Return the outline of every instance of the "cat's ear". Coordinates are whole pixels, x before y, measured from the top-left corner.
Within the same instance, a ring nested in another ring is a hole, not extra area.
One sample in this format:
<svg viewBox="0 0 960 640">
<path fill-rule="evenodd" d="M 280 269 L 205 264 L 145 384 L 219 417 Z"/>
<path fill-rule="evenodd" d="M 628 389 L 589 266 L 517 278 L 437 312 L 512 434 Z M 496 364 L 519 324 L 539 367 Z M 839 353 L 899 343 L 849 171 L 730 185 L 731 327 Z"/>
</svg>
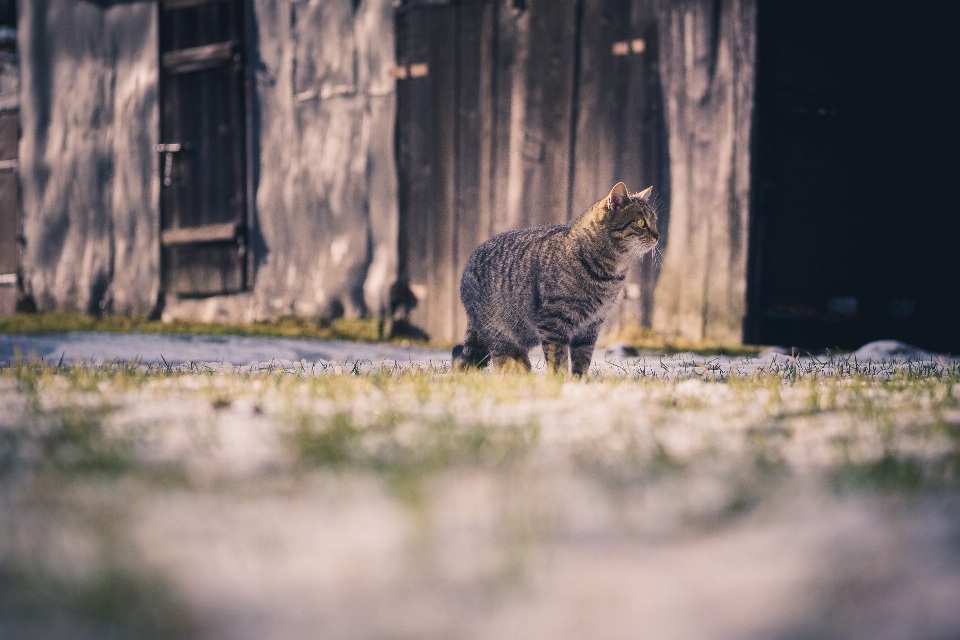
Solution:
<svg viewBox="0 0 960 640">
<path fill-rule="evenodd" d="M 621 181 L 613 187 L 606 200 L 607 207 L 613 212 L 630 203 L 630 198 L 626 186 Z"/>
<path fill-rule="evenodd" d="M 634 194 L 633 199 L 648 200 L 651 194 L 652 190 L 652 185 L 644 190 L 636 194 Z"/>
</svg>

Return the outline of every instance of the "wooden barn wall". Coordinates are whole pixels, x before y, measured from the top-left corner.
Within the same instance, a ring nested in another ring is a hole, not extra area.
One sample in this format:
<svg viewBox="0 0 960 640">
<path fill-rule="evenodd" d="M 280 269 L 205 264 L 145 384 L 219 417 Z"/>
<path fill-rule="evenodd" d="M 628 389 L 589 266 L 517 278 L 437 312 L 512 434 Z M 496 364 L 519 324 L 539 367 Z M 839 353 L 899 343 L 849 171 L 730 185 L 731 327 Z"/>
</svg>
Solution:
<svg viewBox="0 0 960 640">
<path fill-rule="evenodd" d="M 156 3 L 149 1 L 97 3 L 80 0 L 32 0 L 18 3 L 18 42 L 21 70 L 21 132 L 19 165 L 25 242 L 22 255 L 23 286 L 40 310 L 68 310 L 93 313 L 110 312 L 138 315 L 148 314 L 156 302 L 159 284 L 158 189 L 157 171 L 158 83 Z"/>
<path fill-rule="evenodd" d="M 757 0 L 662 0 L 659 10 L 660 59 L 669 141 L 671 196 L 669 235 L 655 297 L 653 328 L 665 335 L 730 343 L 742 341 L 746 296 L 750 185 L 750 141 L 754 108 Z"/>
<path fill-rule="evenodd" d="M 251 24 L 245 62 L 251 70 L 251 117 L 253 290 L 243 295 L 167 301 L 165 316 L 229 320 L 285 315 L 377 314 L 387 306 L 387 289 L 398 274 L 421 300 L 410 319 L 437 340 L 457 340 L 466 325 L 456 287 L 468 254 L 483 240 L 505 229 L 570 220 L 623 179 L 632 190 L 651 186 L 664 204 L 666 251 L 660 275 L 652 257 L 632 269 L 622 315 L 670 335 L 738 342 L 744 308 L 756 2 L 748 0 L 528 0 L 520 13 L 506 0 L 407 10 L 384 0 L 250 0 Z M 25 244 L 22 261 L 25 289 L 40 308 L 144 315 L 154 310 L 159 290 L 159 216 L 157 2 L 150 1 L 37 0 L 22 4 L 18 31 L 21 55 L 22 139 L 19 143 Z M 391 74 L 395 65 L 427 64 L 428 72 L 396 81 Z M 627 44 L 626 55 L 613 55 L 614 42 Z"/>
<path fill-rule="evenodd" d="M 387 305 L 387 291 L 395 278 L 397 250 L 397 176 L 393 150 L 395 115 L 395 83 L 389 72 L 394 64 L 393 9 L 391 0 L 251 0 L 252 28 L 248 31 L 247 58 L 253 90 L 250 102 L 253 215 L 251 235 L 253 287 L 247 294 L 167 300 L 163 318 L 198 318 L 204 320 L 248 320 L 288 315 L 327 317 L 379 314 Z"/>
<path fill-rule="evenodd" d="M 195 299 L 167 297 L 164 316 L 234 321 L 280 315 L 355 315 L 380 312 L 396 272 L 397 186 L 393 147 L 395 117 L 393 19 L 392 0 L 249 0 L 251 27 L 243 61 L 251 71 L 250 128 L 252 183 L 248 191 L 255 203 L 251 236 L 253 289 L 243 294 Z M 157 1 L 32 0 L 20 3 L 18 35 L 21 54 L 22 135 L 20 146 L 25 246 L 22 261 L 25 289 L 40 309 L 145 315 L 156 311 L 160 286 L 158 107 L 158 5 Z"/>
<path fill-rule="evenodd" d="M 577 217 L 621 179 L 632 189 L 661 188 L 655 14 L 652 0 L 529 0 L 523 12 L 512 12 L 510 2 L 472 2 L 436 7 L 410 7 L 397 13 L 398 61 L 403 67 L 426 63 L 428 74 L 402 80 L 399 85 L 398 153 L 401 189 L 401 277 L 420 300 L 409 319 L 435 339 L 447 341 L 462 337 L 466 320 L 458 293 L 460 275 L 471 252 L 485 240 L 504 230 L 569 221 Z M 650 257 L 630 270 L 630 295 L 623 308 L 630 322 L 649 322 L 655 261 Z M 613 55 L 613 43 L 640 41 L 627 55 Z"/>
</svg>

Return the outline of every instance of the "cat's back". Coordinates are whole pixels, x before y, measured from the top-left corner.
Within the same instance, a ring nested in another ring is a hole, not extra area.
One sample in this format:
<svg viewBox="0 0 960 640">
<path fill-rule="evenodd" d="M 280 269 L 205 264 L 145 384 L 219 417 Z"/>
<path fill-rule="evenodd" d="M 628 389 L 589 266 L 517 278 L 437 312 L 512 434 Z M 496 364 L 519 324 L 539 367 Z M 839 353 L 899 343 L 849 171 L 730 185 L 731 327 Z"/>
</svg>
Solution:
<svg viewBox="0 0 960 640">
<path fill-rule="evenodd" d="M 520 229 L 503 232 L 482 243 L 473 253 L 467 262 L 467 271 L 472 267 L 491 266 L 502 268 L 512 265 L 532 264 L 549 245 L 562 239 L 570 230 L 570 226 L 558 224 L 540 227 Z"/>
<path fill-rule="evenodd" d="M 567 224 L 512 230 L 497 235 L 480 245 L 468 259 L 461 281 L 461 298 L 468 307 L 479 297 L 489 298 L 490 294 L 505 295 L 509 292 L 519 295 L 533 285 L 544 256 L 557 250 L 553 245 L 562 243 L 571 229 Z"/>
</svg>

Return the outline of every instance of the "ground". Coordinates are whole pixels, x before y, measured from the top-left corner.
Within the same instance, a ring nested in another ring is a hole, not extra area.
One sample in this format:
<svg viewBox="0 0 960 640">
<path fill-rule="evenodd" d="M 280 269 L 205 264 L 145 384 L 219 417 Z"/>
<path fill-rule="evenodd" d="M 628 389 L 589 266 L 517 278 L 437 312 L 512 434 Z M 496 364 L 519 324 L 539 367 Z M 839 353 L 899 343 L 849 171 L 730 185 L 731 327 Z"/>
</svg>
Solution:
<svg viewBox="0 0 960 640">
<path fill-rule="evenodd" d="M 597 352 L 586 380 L 530 375 L 452 374 L 446 351 L 399 345 L 260 339 L 73 334 L 68 336 L 0 337 L 0 638 L 950 638 L 960 632 L 960 361 L 887 343 L 868 345 L 856 353 L 795 357 L 770 349 L 755 357 L 647 354 L 629 358 L 617 347 Z"/>
</svg>

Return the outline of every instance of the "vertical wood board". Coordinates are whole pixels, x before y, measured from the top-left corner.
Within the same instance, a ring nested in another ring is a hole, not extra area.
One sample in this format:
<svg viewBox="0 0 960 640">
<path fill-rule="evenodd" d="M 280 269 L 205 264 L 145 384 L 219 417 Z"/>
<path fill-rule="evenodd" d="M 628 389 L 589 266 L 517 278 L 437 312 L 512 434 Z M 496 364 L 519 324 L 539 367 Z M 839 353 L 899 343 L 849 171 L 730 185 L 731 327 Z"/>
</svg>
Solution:
<svg viewBox="0 0 960 640">
<path fill-rule="evenodd" d="M 434 107 L 432 127 L 433 145 L 433 157 L 429 200 L 431 213 L 427 236 L 430 271 L 428 275 L 429 304 L 426 330 L 430 336 L 441 339 L 454 338 L 454 306 L 457 302 L 455 283 L 457 278 L 454 261 L 456 216 L 456 131 L 457 121 L 456 98 L 457 77 L 456 54 L 459 32 L 456 7 L 431 8 L 430 71 L 431 100 Z"/>
<path fill-rule="evenodd" d="M 399 177 L 399 230 L 400 236 L 398 279 L 402 286 L 410 286 L 420 298 L 410 317 L 410 322 L 421 327 L 427 326 L 427 308 L 431 301 L 427 285 L 429 278 L 428 248 L 432 162 L 433 109 L 430 85 L 432 79 L 428 76 L 402 79 L 397 82 L 397 165 Z M 422 11 L 409 11 L 396 14 L 397 62 L 403 69 L 415 64 L 430 63 L 430 48 L 429 44 L 431 21 L 429 13 Z"/>
<path fill-rule="evenodd" d="M 662 1 L 658 12 L 660 52 L 669 139 L 671 182 L 670 235 L 657 288 L 653 319 L 654 328 L 665 335 L 728 343 L 741 342 L 746 303 L 746 270 L 750 177 L 750 140 L 753 116 L 756 27 L 756 0 L 684 0 L 676 2 Z"/>
<path fill-rule="evenodd" d="M 526 61 L 525 114 L 521 150 L 523 173 L 523 194 L 521 200 L 521 226 L 527 227 L 562 222 L 568 220 L 571 143 L 577 41 L 578 1 L 557 2 L 549 0 L 531 0 L 528 5 L 529 19 L 529 54 Z"/>
</svg>

